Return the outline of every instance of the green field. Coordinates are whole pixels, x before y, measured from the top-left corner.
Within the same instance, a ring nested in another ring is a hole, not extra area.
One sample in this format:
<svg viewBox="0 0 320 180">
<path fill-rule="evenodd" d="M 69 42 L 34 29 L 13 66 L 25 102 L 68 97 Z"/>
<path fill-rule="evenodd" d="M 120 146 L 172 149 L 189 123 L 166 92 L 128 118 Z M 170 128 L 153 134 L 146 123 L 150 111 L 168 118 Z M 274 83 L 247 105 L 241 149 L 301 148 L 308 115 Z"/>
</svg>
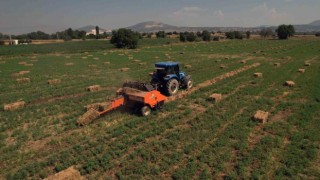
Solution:
<svg viewBox="0 0 320 180">
<path fill-rule="evenodd" d="M 167 39 L 157 40 L 147 39 L 141 41 L 137 50 L 115 50 L 107 41 L 90 41 L 55 44 L 8 47 L 0 47 L 0 105 L 21 101 L 26 101 L 26 107 L 13 111 L 0 110 L 0 179 L 41 179 L 74 165 L 88 179 L 169 179 L 219 179 L 223 178 L 246 179 L 316 179 L 320 177 L 320 57 L 320 40 L 291 40 L 287 41 L 269 40 L 247 40 L 216 42 L 178 43 L 176 39 Z M 197 89 L 183 98 L 168 102 L 161 111 L 154 112 L 150 117 L 142 117 L 122 109 L 114 111 L 84 127 L 77 126 L 76 121 L 84 112 L 85 105 L 104 101 L 113 96 L 125 80 L 149 81 L 148 73 L 153 71 L 154 63 L 160 61 L 176 61 L 180 63 L 183 70 L 192 75 Z M 258 109 L 270 112 L 268 123 L 262 124 L 251 118 Z M 229 77 L 220 79 L 215 77 L 223 76 L 227 73 L 257 63 L 261 64 Z M 223 100 L 217 104 L 206 99 L 213 93 L 223 93 Z M 96 84 L 102 86 L 102 90 L 97 92 L 86 92 L 86 87 Z M 19 83 L 15 80 L 22 77 L 30 78 L 30 83 Z M 50 85 L 46 82 L 52 79 L 61 79 L 60 84 Z M 293 87 L 287 87 L 283 85 L 289 79 L 297 84 Z M 218 79 L 213 83 L 199 87 L 204 82 L 211 79 Z M 257 72 L 263 73 L 263 78 L 256 78 L 252 75 Z M 31 71 L 23 75 L 13 75 L 20 71 Z M 300 68 L 305 68 L 305 73 L 296 72 Z M 131 68 L 125 72 L 121 72 L 120 68 Z M 184 65 L 192 65 L 190 69 L 183 68 Z M 33 66 L 22 65 L 22 61 Z M 305 66 L 305 62 L 309 62 L 312 66 Z M 273 65 L 280 62 L 280 66 Z M 245 64 L 240 62 L 246 60 Z"/>
</svg>

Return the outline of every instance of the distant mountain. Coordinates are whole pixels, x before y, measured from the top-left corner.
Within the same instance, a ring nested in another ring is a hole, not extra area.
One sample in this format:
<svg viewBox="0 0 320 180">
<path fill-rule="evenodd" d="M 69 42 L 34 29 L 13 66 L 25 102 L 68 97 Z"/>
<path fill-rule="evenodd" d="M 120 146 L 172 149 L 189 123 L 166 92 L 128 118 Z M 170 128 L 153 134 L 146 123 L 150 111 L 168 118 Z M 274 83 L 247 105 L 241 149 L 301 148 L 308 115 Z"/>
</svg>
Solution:
<svg viewBox="0 0 320 180">
<path fill-rule="evenodd" d="M 139 23 L 135 25 L 126 28 L 133 30 L 133 31 L 144 32 L 152 32 L 164 30 L 168 31 L 173 30 L 178 28 L 178 27 L 166 24 L 160 22 L 152 21 L 147 21 L 149 22 L 145 22 Z"/>
<path fill-rule="evenodd" d="M 316 26 L 320 26 L 320 20 L 316 20 L 318 21 L 314 21 L 308 25 Z"/>
<path fill-rule="evenodd" d="M 146 32 L 146 33 L 162 31 L 173 32 L 173 31 L 180 32 L 188 31 L 193 32 L 201 31 L 205 30 L 218 32 L 217 31 L 225 32 L 230 31 L 259 31 L 264 28 L 268 27 L 274 30 L 278 27 L 274 26 L 268 26 L 248 27 L 180 27 L 166 24 L 161 22 L 151 21 L 146 21 L 148 22 L 143 22 L 132 26 L 126 27 L 129 29 L 140 32 Z M 295 25 L 294 26 L 297 32 L 315 32 L 320 31 L 320 20 L 312 22 L 311 24 Z"/>
</svg>

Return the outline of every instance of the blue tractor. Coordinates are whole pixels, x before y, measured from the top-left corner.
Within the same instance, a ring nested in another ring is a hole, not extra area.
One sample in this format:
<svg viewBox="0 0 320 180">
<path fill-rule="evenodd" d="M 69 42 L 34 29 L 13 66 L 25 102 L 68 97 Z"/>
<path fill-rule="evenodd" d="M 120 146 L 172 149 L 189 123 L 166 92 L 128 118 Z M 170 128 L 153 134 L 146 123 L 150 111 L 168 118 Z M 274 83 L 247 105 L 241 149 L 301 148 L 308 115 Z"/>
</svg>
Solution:
<svg viewBox="0 0 320 180">
<path fill-rule="evenodd" d="M 193 82 L 190 75 L 188 75 L 184 72 L 180 71 L 179 64 L 175 62 L 160 62 L 155 64 L 155 66 L 156 70 L 152 73 L 152 77 L 151 82 L 152 86 L 164 94 L 168 96 L 176 95 L 179 89 L 180 88 L 189 89 L 193 86 Z"/>
</svg>

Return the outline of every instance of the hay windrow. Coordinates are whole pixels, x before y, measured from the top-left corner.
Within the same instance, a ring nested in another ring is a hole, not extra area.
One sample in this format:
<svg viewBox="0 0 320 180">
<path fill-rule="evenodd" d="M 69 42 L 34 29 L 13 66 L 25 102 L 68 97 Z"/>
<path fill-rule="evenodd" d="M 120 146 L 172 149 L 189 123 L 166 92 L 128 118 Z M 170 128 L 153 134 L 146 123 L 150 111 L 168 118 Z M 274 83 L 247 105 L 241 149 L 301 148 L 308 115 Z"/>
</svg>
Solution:
<svg viewBox="0 0 320 180">
<path fill-rule="evenodd" d="M 284 85 L 290 87 L 291 87 L 295 86 L 295 82 L 291 81 L 286 81 Z"/>
</svg>

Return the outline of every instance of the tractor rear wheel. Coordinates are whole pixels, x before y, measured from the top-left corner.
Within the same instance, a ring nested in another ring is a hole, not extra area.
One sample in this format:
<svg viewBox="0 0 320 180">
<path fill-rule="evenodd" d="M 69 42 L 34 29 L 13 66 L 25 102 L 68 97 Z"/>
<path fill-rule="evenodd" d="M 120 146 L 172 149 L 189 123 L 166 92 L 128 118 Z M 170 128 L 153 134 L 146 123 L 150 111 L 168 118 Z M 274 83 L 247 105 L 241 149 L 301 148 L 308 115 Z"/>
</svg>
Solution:
<svg viewBox="0 0 320 180">
<path fill-rule="evenodd" d="M 141 109 L 141 115 L 143 116 L 147 116 L 151 114 L 151 110 L 149 106 L 143 106 Z"/>
<path fill-rule="evenodd" d="M 165 88 L 166 88 L 165 90 L 167 94 L 167 95 L 171 96 L 177 94 L 179 87 L 179 83 L 176 79 L 172 79 L 168 81 Z"/>
</svg>

